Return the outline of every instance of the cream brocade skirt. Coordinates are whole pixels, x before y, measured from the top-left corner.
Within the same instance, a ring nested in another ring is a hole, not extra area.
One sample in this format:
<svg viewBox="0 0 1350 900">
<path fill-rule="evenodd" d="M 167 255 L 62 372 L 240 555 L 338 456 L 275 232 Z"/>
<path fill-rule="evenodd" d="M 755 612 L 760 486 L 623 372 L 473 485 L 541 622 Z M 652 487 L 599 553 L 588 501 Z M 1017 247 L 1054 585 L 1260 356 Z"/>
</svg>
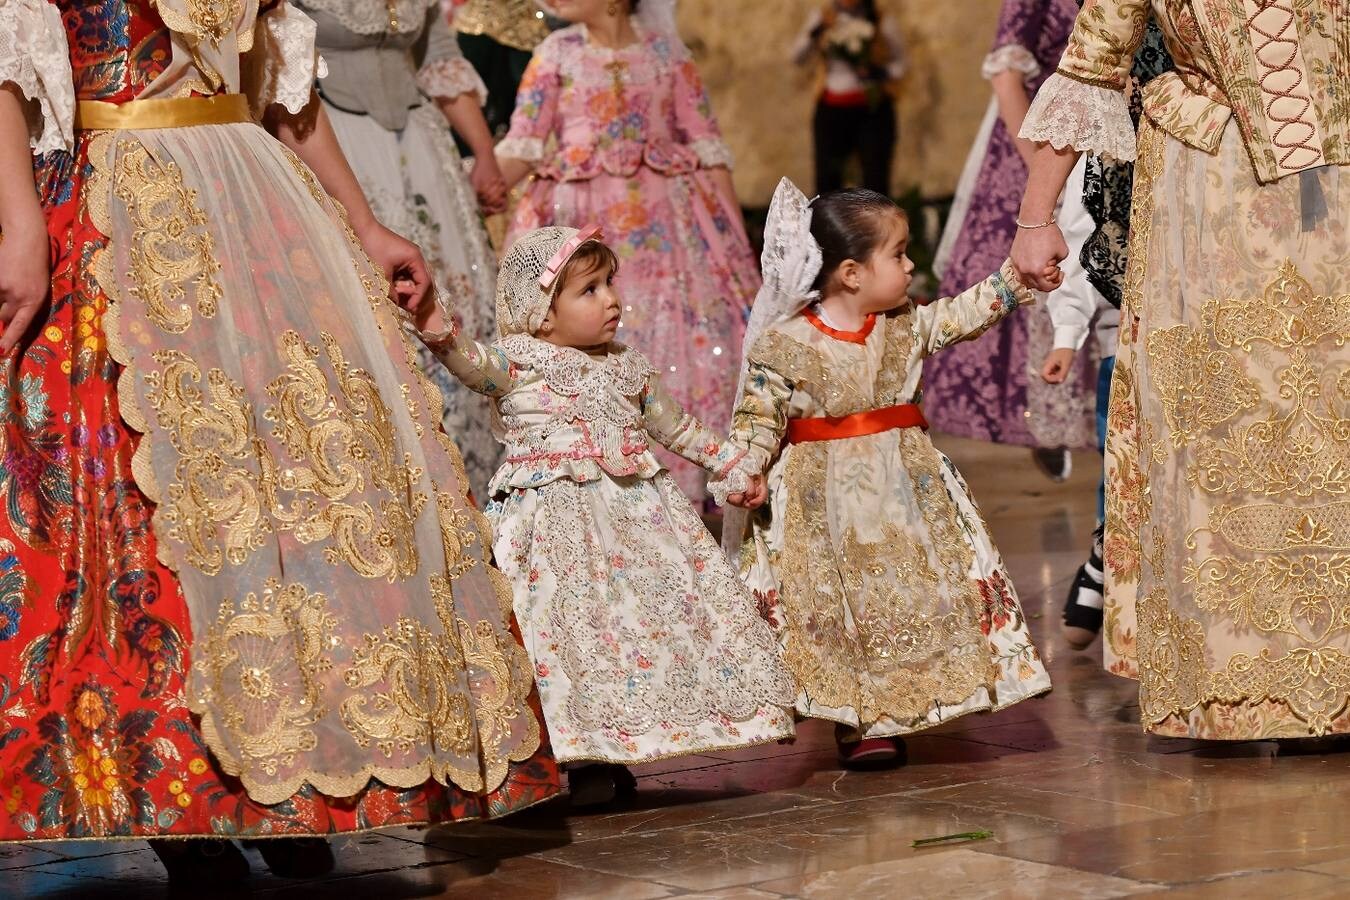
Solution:
<svg viewBox="0 0 1350 900">
<path fill-rule="evenodd" d="M 113 301 L 106 315 L 111 352 L 124 368 L 118 394 L 126 422 L 144 435 L 132 464 L 138 485 L 157 505 L 153 521 L 161 559 L 177 573 L 190 613 L 192 670 L 186 702 L 201 718 L 201 734 L 225 771 L 240 777 L 254 801 L 277 804 L 308 784 L 328 796 L 351 796 L 374 776 L 390 786 L 413 787 L 431 778 L 481 792 L 501 783 L 510 761 L 528 758 L 540 744 L 539 726 L 528 704 L 531 681 L 527 657 L 510 632 L 510 586 L 487 563 L 488 525 L 466 502 L 464 472 L 453 444 L 439 430 L 441 399 L 418 371 L 416 352 L 404 339 L 383 278 L 361 251 L 338 208 L 299 160 L 257 125 L 236 124 L 101 133 L 89 145 L 93 175 L 84 192 L 95 224 L 109 239 L 91 264 L 99 285 Z"/>
<path fill-rule="evenodd" d="M 1105 552 L 1108 586 L 1105 653 L 1108 670 L 1139 679 L 1143 727 L 1161 734 L 1213 739 L 1291 737 L 1350 732 L 1350 378 L 1350 177 L 1331 166 L 1262 186 L 1257 182 L 1234 122 L 1215 156 L 1188 148 L 1146 122 L 1141 129 L 1121 343 L 1111 397 L 1107 449 L 1108 501 Z"/>
</svg>

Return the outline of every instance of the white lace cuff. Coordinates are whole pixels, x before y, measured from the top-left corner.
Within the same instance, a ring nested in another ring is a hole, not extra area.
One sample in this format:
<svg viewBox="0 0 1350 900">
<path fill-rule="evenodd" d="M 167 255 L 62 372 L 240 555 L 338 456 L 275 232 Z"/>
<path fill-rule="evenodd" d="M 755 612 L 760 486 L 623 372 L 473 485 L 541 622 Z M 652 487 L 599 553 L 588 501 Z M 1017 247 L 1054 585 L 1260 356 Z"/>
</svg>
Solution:
<svg viewBox="0 0 1350 900">
<path fill-rule="evenodd" d="M 12 82 L 31 103 L 27 118 L 31 148 L 38 154 L 52 150 L 73 148 L 75 96 L 65 30 L 57 7 L 42 0 L 0 0 L 0 83 Z"/>
<path fill-rule="evenodd" d="M 427 64 L 418 72 L 416 81 L 419 88 L 427 95 L 434 98 L 455 98 L 467 93 L 475 93 L 479 106 L 484 105 L 487 101 L 487 88 L 478 73 L 467 59 L 459 57 L 438 60 Z"/>
<path fill-rule="evenodd" d="M 695 141 L 690 145 L 704 168 L 724 168 L 731 170 L 734 165 L 734 157 L 728 146 L 721 139 L 713 138 L 706 138 Z"/>
<path fill-rule="evenodd" d="M 545 146 L 544 140 L 540 138 L 521 138 L 508 136 L 496 146 L 496 154 L 499 158 L 514 159 L 532 163 L 536 163 L 543 159 Z"/>
<path fill-rule="evenodd" d="M 1040 88 L 1027 113 L 1020 132 L 1022 138 L 1037 142 L 1049 142 L 1057 151 L 1069 147 L 1082 152 L 1092 152 L 1102 157 L 1122 162 L 1130 162 L 1135 159 L 1137 138 L 1124 91 L 1086 84 L 1056 72 Z"/>
<path fill-rule="evenodd" d="M 982 77 L 987 80 L 1002 72 L 1012 70 L 1020 72 L 1025 79 L 1032 79 L 1041 73 L 1041 65 L 1028 49 L 1019 44 L 1008 44 L 997 48 L 986 56 L 982 65 Z"/>
<path fill-rule="evenodd" d="M 723 475 L 709 480 L 707 487 L 710 494 L 718 506 L 726 507 L 728 494 L 743 492 L 748 489 L 752 478 L 759 473 L 751 467 L 747 452 L 742 452 Z"/>
<path fill-rule="evenodd" d="M 327 66 L 317 52 L 315 41 L 317 28 L 313 20 L 289 4 L 283 4 L 265 14 L 258 22 L 254 45 L 249 54 L 250 78 L 250 100 L 254 115 L 260 117 L 269 105 L 278 104 L 292 114 L 300 112 L 310 101 L 316 79 L 327 76 Z"/>
</svg>

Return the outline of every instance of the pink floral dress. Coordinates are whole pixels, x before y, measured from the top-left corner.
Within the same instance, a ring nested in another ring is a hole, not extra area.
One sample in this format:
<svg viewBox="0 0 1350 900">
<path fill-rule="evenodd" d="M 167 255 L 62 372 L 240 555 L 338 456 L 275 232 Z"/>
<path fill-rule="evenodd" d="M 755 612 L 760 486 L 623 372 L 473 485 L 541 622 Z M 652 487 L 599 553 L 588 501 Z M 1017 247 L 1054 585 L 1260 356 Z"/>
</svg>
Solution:
<svg viewBox="0 0 1350 900">
<path fill-rule="evenodd" d="M 509 135 L 498 147 L 498 155 L 535 163 L 535 174 L 514 214 L 509 241 L 534 228 L 550 225 L 580 226 L 593 221 L 604 226 L 606 241 L 622 259 L 618 282 L 626 303 L 620 340 L 644 351 L 679 401 L 697 417 L 719 432 L 728 428 L 744 322 L 761 281 L 738 208 L 717 187 L 709 170 L 732 164 L 695 66 L 679 40 L 639 32 L 640 41 L 615 51 L 591 44 L 583 25 L 555 32 L 539 46 L 522 82 Z M 704 473 L 687 462 L 663 455 L 682 489 L 697 501 L 705 497 Z"/>
</svg>

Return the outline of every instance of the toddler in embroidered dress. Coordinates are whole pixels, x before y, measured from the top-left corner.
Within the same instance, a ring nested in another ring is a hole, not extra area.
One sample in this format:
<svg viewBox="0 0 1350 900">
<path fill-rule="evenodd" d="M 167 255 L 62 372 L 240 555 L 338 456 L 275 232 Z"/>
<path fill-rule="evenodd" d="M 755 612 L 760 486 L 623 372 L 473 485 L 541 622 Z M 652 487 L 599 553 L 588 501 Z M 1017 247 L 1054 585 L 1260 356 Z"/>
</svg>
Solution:
<svg viewBox="0 0 1350 900">
<path fill-rule="evenodd" d="M 931 443 L 918 402 L 923 358 L 957 342 L 972 339 L 1033 297 L 1008 266 L 959 296 L 916 308 L 906 296 L 914 264 L 907 258 L 908 224 L 891 200 L 871 191 L 838 191 L 810 202 L 785 178 L 776 192 L 767 223 L 763 265 L 765 284 L 752 311 L 732 439 L 768 477 L 769 503 L 755 512 L 749 532 L 728 516 L 727 538 L 739 542 L 743 577 L 779 632 L 785 662 L 802 684 L 796 703 L 798 715 L 834 721 L 844 764 L 875 765 L 904 758 L 901 737 L 973 711 L 1000 709 L 1051 688 L 1003 564 L 960 473 Z"/>
<path fill-rule="evenodd" d="M 692 506 L 650 450 L 654 440 L 707 470 L 719 486 L 717 500 L 754 505 L 764 498 L 764 479 L 745 464 L 746 452 L 732 447 L 682 410 L 641 353 L 614 341 L 622 307 L 613 283 L 618 261 L 594 226 L 581 230 L 549 226 L 526 234 L 507 252 L 500 269 L 497 297 L 498 340 L 488 347 L 453 332 L 423 338 L 465 386 L 496 398 L 495 436 L 506 446 L 506 459 L 489 486 L 496 561 L 513 582 L 515 611 L 532 661 L 554 752 L 569 768 L 574 805 L 606 802 L 636 785 L 624 766 L 674 756 L 775 741 L 792 735 L 795 686 L 778 656 L 776 637 Z"/>
</svg>

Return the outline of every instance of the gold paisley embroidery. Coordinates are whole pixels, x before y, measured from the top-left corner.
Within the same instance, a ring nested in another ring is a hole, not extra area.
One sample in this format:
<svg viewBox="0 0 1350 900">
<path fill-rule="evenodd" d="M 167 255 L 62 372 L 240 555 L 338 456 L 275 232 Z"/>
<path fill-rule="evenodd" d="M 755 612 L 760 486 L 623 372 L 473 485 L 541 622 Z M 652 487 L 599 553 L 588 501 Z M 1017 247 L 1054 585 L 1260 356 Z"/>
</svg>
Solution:
<svg viewBox="0 0 1350 900">
<path fill-rule="evenodd" d="M 113 194 L 123 202 L 132 228 L 129 247 L 133 279 L 132 293 L 145 304 L 147 319 L 167 332 L 177 334 L 186 330 L 192 322 L 192 306 L 187 302 L 190 289 L 197 312 L 206 317 L 215 316 L 222 290 L 215 276 L 220 267 L 205 215 L 196 202 L 196 192 L 186 187 L 177 164 L 158 162 L 140 142 L 121 141 L 113 177 Z"/>
<path fill-rule="evenodd" d="M 411 465 L 410 454 L 398 455 L 391 416 L 368 372 L 349 368 L 333 336 L 321 331 L 321 340 L 338 382 L 340 396 L 330 393 L 328 379 L 317 363 L 321 351 L 287 330 L 279 338 L 288 365 L 286 373 L 268 384 L 267 392 L 276 402 L 263 413 L 294 463 L 275 472 L 276 487 L 283 491 L 318 495 L 328 501 L 315 509 L 315 501 L 286 510 L 274 503 L 274 513 L 305 543 L 332 540 L 324 555 L 332 562 L 345 562 L 362 577 L 393 580 L 415 574 L 419 565 L 413 526 L 428 498 L 412 489 L 423 473 Z M 355 504 L 343 502 L 348 496 L 377 486 L 390 496 L 380 504 L 378 514 L 368 501 Z"/>
<path fill-rule="evenodd" d="M 1317 296 L 1291 260 L 1285 260 L 1260 298 L 1208 300 L 1203 307 L 1203 320 L 1219 346 L 1250 351 L 1256 342 L 1263 341 L 1281 349 L 1309 348 L 1330 337 L 1338 348 L 1350 340 L 1350 293 L 1334 296 Z"/>
<path fill-rule="evenodd" d="M 145 373 L 146 397 L 176 453 L 174 479 L 161 499 L 163 520 L 168 523 L 168 537 L 185 545 L 185 561 L 209 575 L 219 574 L 224 564 L 241 565 L 250 553 L 262 546 L 271 529 L 259 491 L 254 459 L 267 451 L 258 442 L 243 388 L 216 368 L 206 375 L 206 392 L 202 388 L 202 373 L 197 363 L 178 351 L 164 350 L 152 354 L 160 368 Z"/>
<path fill-rule="evenodd" d="M 815 397 L 823 403 L 827 415 L 845 415 L 871 408 L 870 399 L 859 391 L 851 374 L 834 372 L 821 353 L 774 328 L 764 335 L 757 343 L 750 356 L 751 361 L 765 366 L 779 373 L 798 389 Z"/>
<path fill-rule="evenodd" d="M 1174 447 L 1186 446 L 1202 434 L 1254 405 L 1260 397 L 1255 381 L 1244 375 L 1237 359 L 1226 351 L 1210 349 L 1208 337 L 1184 324 L 1152 332 L 1147 338 L 1147 352 L 1151 363 L 1150 376 L 1162 408 Z"/>
<path fill-rule="evenodd" d="M 336 621 L 327 609 L 327 598 L 298 584 L 284 585 L 270 578 L 261 593 L 248 593 L 237 605 L 227 598 L 195 654 L 201 683 L 207 687 L 191 700 L 193 709 L 204 713 L 202 727 L 208 743 L 218 752 L 227 747 L 234 754 L 221 760 L 230 773 L 261 771 L 271 775 L 294 766 L 297 755 L 314 750 L 318 739 L 312 727 L 327 714 L 322 705 L 318 678 L 332 666 L 328 654 L 334 650 L 331 633 Z"/>
</svg>

